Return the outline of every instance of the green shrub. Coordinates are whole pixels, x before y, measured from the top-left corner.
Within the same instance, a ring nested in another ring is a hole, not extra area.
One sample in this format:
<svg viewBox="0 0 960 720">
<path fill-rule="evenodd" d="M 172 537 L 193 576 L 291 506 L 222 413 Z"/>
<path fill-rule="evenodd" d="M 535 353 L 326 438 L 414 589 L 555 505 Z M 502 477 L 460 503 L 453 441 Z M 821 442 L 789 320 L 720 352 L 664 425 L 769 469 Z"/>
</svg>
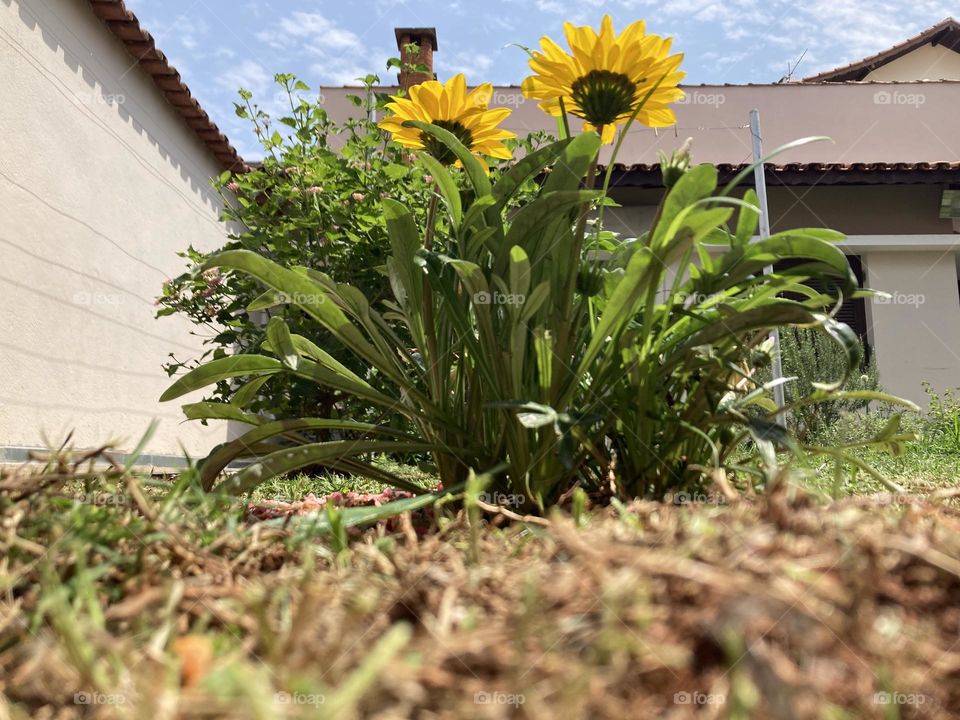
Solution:
<svg viewBox="0 0 960 720">
<path fill-rule="evenodd" d="M 269 422 L 232 404 L 185 405 L 188 417 L 233 418 L 256 426 L 246 435 L 214 450 L 201 467 L 205 485 L 211 486 L 227 463 L 238 458 L 257 458 L 223 487 L 246 492 L 264 480 L 315 463 L 420 491 L 402 479 L 365 461 L 369 453 L 429 452 L 446 488 L 462 483 L 471 471 L 486 472 L 495 489 L 543 509 L 578 482 L 597 491 L 613 482 L 621 496 L 660 492 L 698 482 L 750 433 L 759 452 L 758 474 L 776 475 L 776 449 L 790 446 L 785 431 L 776 424 L 768 390 L 752 378 L 754 353 L 773 327 L 805 325 L 830 335 L 846 353 L 848 367 L 859 367 L 861 346 L 851 330 L 819 310 L 838 299 L 810 293 L 801 301 L 781 296 L 815 277 L 849 298 L 857 284 L 843 253 L 832 244 L 843 236 L 828 230 L 808 229 L 779 233 L 762 242 L 751 242 L 759 218 L 751 191 L 744 202 L 717 190 L 717 170 L 705 165 L 688 170 L 664 198 L 653 230 L 622 245 L 608 264 L 598 260 L 581 219 L 584 203 L 601 201 L 601 192 L 581 189 L 581 180 L 592 172 L 600 142 L 593 132 L 562 140 L 526 156 L 493 185 L 472 153 L 445 129 L 419 122 L 416 126 L 450 148 L 464 168 L 450 172 L 426 154 L 419 156 L 438 184 L 423 231 L 414 212 L 393 198 L 382 201 L 392 250 L 387 262 L 393 296 L 381 313 L 360 290 L 309 267 L 287 268 L 243 248 L 219 253 L 204 265 L 253 277 L 267 289 L 268 302 L 286 301 L 312 317 L 365 364 L 366 372 L 356 374 L 277 316 L 270 321 L 263 353 L 216 359 L 180 378 L 162 397 L 166 401 L 223 379 L 248 376 L 255 384 L 278 374 L 290 374 L 340 392 L 407 422 L 412 431 L 400 432 L 395 424 L 312 417 Z M 506 209 L 514 193 L 546 166 L 552 167 L 536 198 L 506 220 Z M 880 396 L 820 389 L 794 404 Z M 788 269 L 764 275 L 763 268 L 781 257 L 802 260 Z M 305 441 L 298 432 L 338 432 L 319 442 Z M 584 272 L 597 280 L 581 292 L 576 288 Z M 735 206 L 741 209 L 734 229 L 726 230 Z M 669 266 L 688 268 L 669 282 Z M 715 257 L 707 249 L 719 242 L 727 249 Z"/>
<path fill-rule="evenodd" d="M 836 383 L 846 377 L 841 386 L 845 390 L 881 391 L 874 355 L 861 362 L 859 366 L 848 372 L 846 355 L 835 344 L 821 333 L 807 328 L 785 328 L 780 334 L 780 347 L 783 376 L 796 378 L 785 386 L 785 398 L 788 403 L 792 403 L 814 392 L 816 383 Z M 870 402 L 865 399 L 850 399 L 801 406 L 789 415 L 789 421 L 792 429 L 799 438 L 806 439 L 835 423 L 845 414 L 865 409 Z M 764 372 L 764 379 L 770 379 L 769 372 Z"/>
<path fill-rule="evenodd" d="M 291 75 L 279 74 L 275 79 L 289 106 L 289 113 L 275 119 L 254 103 L 251 93 L 242 90 L 236 113 L 250 122 L 264 152 L 264 160 L 245 173 L 223 173 L 214 183 L 225 199 L 222 220 L 234 229 L 227 244 L 207 254 L 190 247 L 183 254 L 191 269 L 166 284 L 159 300 L 158 316 L 179 315 L 191 320 L 206 349 L 200 358 L 171 358 L 165 367 L 169 375 L 198 366 L 203 360 L 257 352 L 266 338 L 266 322 L 272 317 L 282 318 L 292 332 L 308 336 L 357 373 L 363 366 L 324 326 L 292 304 L 254 304 L 264 289 L 253 277 L 239 273 L 224 275 L 214 267 L 201 274 L 191 270 L 221 252 L 244 249 L 285 266 L 301 266 L 327 274 L 336 281 L 360 287 L 373 307 L 391 296 L 385 266 L 390 246 L 381 202 L 388 197 L 403 203 L 422 225 L 431 194 L 431 182 L 422 166 L 411 164 L 409 151 L 394 142 L 368 118 L 381 111 L 385 97 L 376 91 L 377 77 L 368 76 L 352 100 L 362 111 L 361 117 L 338 125 L 327 116 L 321 96 L 308 100 L 309 87 Z M 364 414 L 360 405 L 345 406 L 337 393 L 291 374 L 276 375 L 237 399 L 249 410 L 281 417 L 341 413 Z M 212 387 L 206 400 L 230 402 L 241 387 L 225 380 Z M 544 140 L 540 133 L 525 141 L 528 148 Z"/>
</svg>

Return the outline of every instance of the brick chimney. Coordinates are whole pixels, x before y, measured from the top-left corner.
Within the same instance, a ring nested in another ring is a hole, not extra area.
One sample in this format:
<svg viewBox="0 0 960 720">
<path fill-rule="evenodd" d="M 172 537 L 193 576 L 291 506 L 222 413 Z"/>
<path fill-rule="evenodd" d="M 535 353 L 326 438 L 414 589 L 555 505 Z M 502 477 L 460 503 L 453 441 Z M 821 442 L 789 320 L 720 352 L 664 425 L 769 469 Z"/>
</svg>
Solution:
<svg viewBox="0 0 960 720">
<path fill-rule="evenodd" d="M 402 65 L 407 66 L 423 65 L 427 68 L 427 72 L 410 72 L 402 68 L 398 77 L 400 88 L 405 91 L 412 86 L 435 78 L 433 67 L 433 53 L 438 49 L 436 28 L 395 28 L 395 34 Z M 420 49 L 416 52 L 409 52 L 407 46 L 415 43 Z"/>
</svg>

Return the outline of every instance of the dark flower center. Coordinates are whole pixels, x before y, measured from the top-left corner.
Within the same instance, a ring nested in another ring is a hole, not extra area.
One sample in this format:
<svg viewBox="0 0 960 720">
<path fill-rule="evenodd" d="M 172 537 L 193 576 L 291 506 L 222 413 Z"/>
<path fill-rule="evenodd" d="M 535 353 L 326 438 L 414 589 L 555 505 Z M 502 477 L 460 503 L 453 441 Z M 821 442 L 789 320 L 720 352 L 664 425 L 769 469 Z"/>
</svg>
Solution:
<svg viewBox="0 0 960 720">
<path fill-rule="evenodd" d="M 426 132 L 421 132 L 420 138 L 427 152 L 444 165 L 451 165 L 457 160 L 456 155 L 443 142 Z M 450 132 L 469 150 L 472 146 L 473 140 L 470 130 L 457 121 L 447 120 L 434 120 L 433 124 Z"/>
<path fill-rule="evenodd" d="M 579 108 L 579 115 L 595 126 L 612 124 L 619 116 L 632 112 L 637 86 L 626 75 L 605 70 L 593 70 L 584 76 L 573 82 L 572 89 L 572 98 Z"/>
</svg>

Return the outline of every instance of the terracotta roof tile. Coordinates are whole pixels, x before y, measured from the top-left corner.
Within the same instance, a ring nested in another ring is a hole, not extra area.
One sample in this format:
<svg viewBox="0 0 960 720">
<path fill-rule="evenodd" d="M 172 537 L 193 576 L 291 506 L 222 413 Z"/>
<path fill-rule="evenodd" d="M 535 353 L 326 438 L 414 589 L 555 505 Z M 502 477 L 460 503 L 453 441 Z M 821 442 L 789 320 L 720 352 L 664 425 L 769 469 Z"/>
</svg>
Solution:
<svg viewBox="0 0 960 720">
<path fill-rule="evenodd" d="M 764 164 L 770 184 L 779 184 L 807 186 L 811 185 L 878 184 L 960 184 L 960 162 L 934 162 L 900 163 L 827 163 L 821 162 L 774 164 Z M 616 185 L 638 187 L 663 187 L 659 164 L 644 164 L 629 165 L 618 163 L 614 166 Z M 748 164 L 718 163 L 716 167 L 722 179 L 727 180 L 746 168 Z M 747 184 L 753 181 L 752 174 L 747 180 Z"/>
<path fill-rule="evenodd" d="M 960 22 L 949 16 L 942 21 L 913 37 L 889 49 L 858 61 L 805 78 L 800 82 L 809 83 L 821 82 L 854 81 L 861 80 L 872 71 L 928 43 L 940 43 L 960 53 Z"/>
<path fill-rule="evenodd" d="M 175 68 L 169 62 L 166 57 L 155 45 L 153 37 L 142 27 L 134 14 L 126 8 L 123 0 L 88 0 L 94 13 L 125 46 L 128 52 L 151 78 L 167 100 L 206 145 L 224 169 L 243 171 L 247 166 L 237 151 L 195 99 Z"/>
</svg>

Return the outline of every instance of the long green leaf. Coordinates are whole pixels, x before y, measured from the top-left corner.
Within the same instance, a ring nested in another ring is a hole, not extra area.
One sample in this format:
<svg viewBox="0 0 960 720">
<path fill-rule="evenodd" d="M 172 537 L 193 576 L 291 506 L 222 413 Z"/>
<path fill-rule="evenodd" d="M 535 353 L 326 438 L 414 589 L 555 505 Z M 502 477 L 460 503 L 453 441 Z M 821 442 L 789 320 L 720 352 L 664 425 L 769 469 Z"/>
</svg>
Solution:
<svg viewBox="0 0 960 720">
<path fill-rule="evenodd" d="M 370 453 L 423 453 L 447 450 L 442 446 L 418 442 L 343 440 L 307 444 L 298 447 L 283 449 L 269 454 L 241 470 L 222 484 L 222 489 L 229 494 L 240 494 L 251 491 L 263 482 L 310 465 L 322 464 L 328 461 L 348 457 L 354 457 Z"/>
<path fill-rule="evenodd" d="M 208 402 L 200 402 L 182 405 L 182 410 L 188 420 L 205 420 L 209 419 L 234 421 L 254 425 L 262 424 L 263 420 L 260 416 L 243 410 L 239 406 L 232 403 Z"/>
<path fill-rule="evenodd" d="M 550 144 L 527 155 L 518 161 L 505 173 L 501 177 L 494 187 L 493 192 L 498 208 L 502 209 L 524 183 L 532 179 L 548 165 L 556 161 L 563 153 L 572 139 L 564 139 Z"/>
<path fill-rule="evenodd" d="M 367 423 L 345 420 L 321 418 L 300 418 L 268 422 L 253 429 L 236 439 L 218 446 L 201 462 L 201 482 L 208 491 L 217 477 L 232 461 L 258 454 L 251 449 L 258 447 L 263 443 L 279 436 L 295 434 L 305 431 L 344 431 L 366 435 L 381 435 L 407 441 L 417 441 L 413 437 L 393 428 Z"/>
<path fill-rule="evenodd" d="M 792 149 L 816 142 L 827 141 L 832 141 L 830 137 L 826 136 L 811 136 L 787 143 L 777 148 L 773 151 L 764 156 L 758 161 L 751 164 L 738 173 L 723 189 L 720 193 L 722 195 L 728 195 L 747 177 L 752 174 L 758 165 L 766 163 L 773 158 L 783 153 Z"/>
<path fill-rule="evenodd" d="M 451 217 L 452 225 L 455 231 L 460 226 L 463 214 L 462 205 L 459 189 L 448 171 L 443 165 L 429 154 L 424 152 L 419 155 L 419 159 L 426 167 L 440 191 Z"/>
<path fill-rule="evenodd" d="M 244 354 L 216 359 L 192 370 L 180 378 L 161 395 L 160 401 L 163 402 L 177 398 L 188 393 L 229 378 L 253 375 L 275 374 L 284 370 L 284 364 L 275 358 L 259 355 Z"/>
<path fill-rule="evenodd" d="M 404 498 L 377 506 L 351 507 L 339 509 L 344 527 L 359 526 L 377 522 L 405 513 L 432 506 L 444 493 L 425 493 L 412 498 Z M 264 522 L 268 525 L 303 526 L 312 531 L 323 532 L 329 530 L 330 523 L 325 511 L 311 514 L 295 516 L 288 518 L 275 518 Z"/>
<path fill-rule="evenodd" d="M 266 335 L 273 353 L 290 369 L 296 370 L 300 361 L 300 356 L 292 341 L 289 329 L 285 321 L 280 316 L 274 316 L 267 322 Z"/>
<path fill-rule="evenodd" d="M 601 145 L 601 138 L 595 133 L 588 132 L 577 135 L 564 147 L 561 155 L 545 182 L 541 195 L 553 192 L 574 191 L 580 187 L 590 165 L 595 159 Z"/>
<path fill-rule="evenodd" d="M 432 124 L 418 121 L 409 120 L 404 123 L 404 126 L 411 126 L 429 134 L 442 142 L 452 151 L 463 166 L 470 181 L 473 186 L 478 197 L 482 197 L 491 194 L 491 186 L 486 169 L 452 132 Z"/>
<path fill-rule="evenodd" d="M 208 269 L 216 267 L 243 271 L 283 295 L 285 301 L 298 307 L 322 324 L 352 351 L 369 361 L 386 364 L 377 349 L 370 344 L 360 331 L 334 302 L 330 301 L 326 290 L 303 274 L 285 268 L 250 251 L 244 250 L 229 250 L 210 257 L 201 268 Z"/>
</svg>

